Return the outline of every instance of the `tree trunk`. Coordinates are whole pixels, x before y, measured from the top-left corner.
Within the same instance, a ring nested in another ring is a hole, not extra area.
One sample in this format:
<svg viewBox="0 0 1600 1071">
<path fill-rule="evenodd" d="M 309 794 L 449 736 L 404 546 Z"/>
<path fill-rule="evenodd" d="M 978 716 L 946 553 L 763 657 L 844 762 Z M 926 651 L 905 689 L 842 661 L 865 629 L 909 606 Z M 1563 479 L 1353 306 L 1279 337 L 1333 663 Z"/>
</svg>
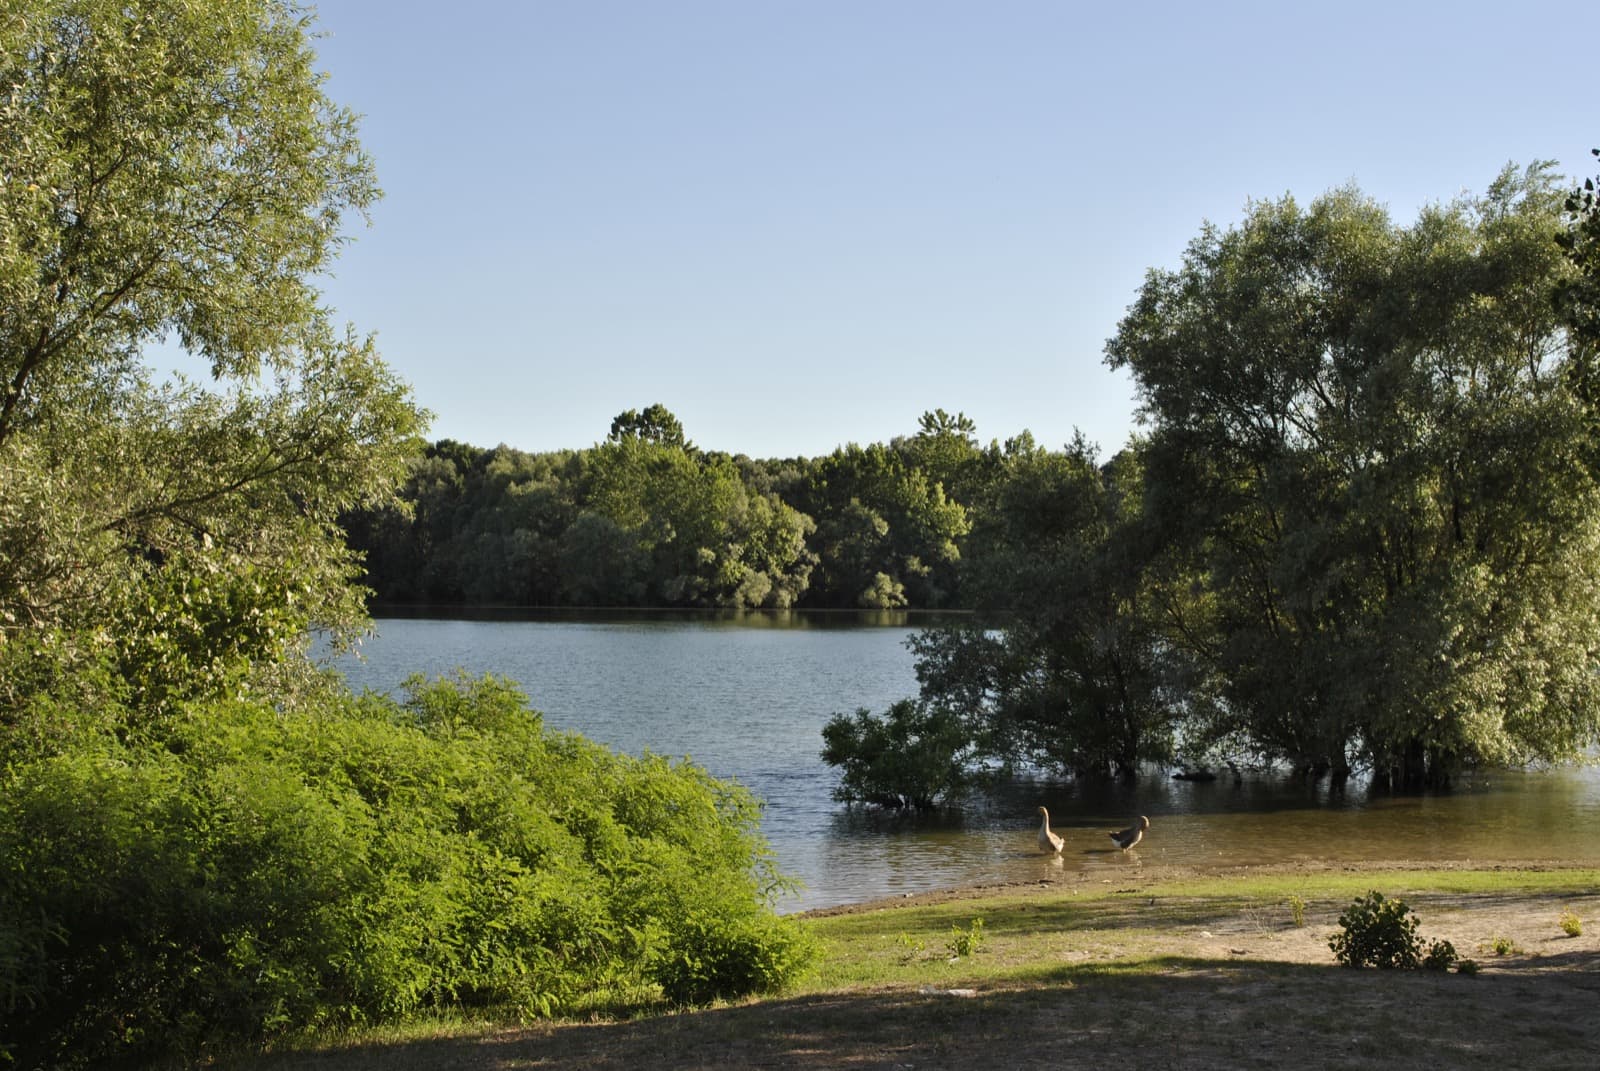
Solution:
<svg viewBox="0 0 1600 1071">
<path fill-rule="evenodd" d="M 1402 759 L 1401 787 L 1406 790 L 1415 790 L 1425 787 L 1428 781 L 1427 752 L 1422 740 L 1414 737 L 1406 743 Z"/>
<path fill-rule="evenodd" d="M 1350 764 L 1343 748 L 1339 748 L 1334 754 L 1330 769 L 1330 782 L 1332 788 L 1343 788 L 1348 782 L 1351 772 Z"/>
<path fill-rule="evenodd" d="M 1428 783 L 1430 788 L 1447 789 L 1451 787 L 1456 767 L 1452 757 L 1440 748 L 1428 748 Z"/>
</svg>

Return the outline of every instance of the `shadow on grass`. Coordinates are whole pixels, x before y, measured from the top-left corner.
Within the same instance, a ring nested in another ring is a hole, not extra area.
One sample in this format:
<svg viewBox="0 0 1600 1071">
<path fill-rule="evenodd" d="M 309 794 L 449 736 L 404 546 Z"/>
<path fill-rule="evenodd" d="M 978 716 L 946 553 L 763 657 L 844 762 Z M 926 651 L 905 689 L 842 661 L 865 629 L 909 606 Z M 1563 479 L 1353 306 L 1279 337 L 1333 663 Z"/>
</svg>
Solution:
<svg viewBox="0 0 1600 1071">
<path fill-rule="evenodd" d="M 919 1068 L 967 1069 L 1100 1067 L 1118 1061 L 1137 1067 L 1185 1068 L 1314 1066 L 1331 1068 L 1384 1067 L 1590 1068 L 1600 1047 L 1600 965 L 1592 955 L 1541 972 L 1486 970 L 1476 977 L 1178 958 L 1132 968 L 1110 965 L 1063 967 L 1036 983 L 978 991 L 973 997 L 909 988 L 821 994 L 618 1023 L 535 1026 L 476 1037 L 382 1045 L 318 1054 L 286 1054 L 249 1061 L 247 1071 L 301 1068 L 329 1071 L 568 1068 L 590 1071 L 786 1068 L 832 1071 Z"/>
</svg>

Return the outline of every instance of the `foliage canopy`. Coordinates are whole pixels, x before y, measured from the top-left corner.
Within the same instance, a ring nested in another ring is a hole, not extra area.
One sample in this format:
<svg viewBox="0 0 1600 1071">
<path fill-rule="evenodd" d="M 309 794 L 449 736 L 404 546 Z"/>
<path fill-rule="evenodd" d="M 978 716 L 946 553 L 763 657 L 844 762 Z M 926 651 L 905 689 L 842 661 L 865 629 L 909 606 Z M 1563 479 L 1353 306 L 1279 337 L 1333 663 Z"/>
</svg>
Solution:
<svg viewBox="0 0 1600 1071">
<path fill-rule="evenodd" d="M 769 910 L 779 878 L 757 830 L 757 802 L 690 765 L 621 757 L 576 738 L 546 733 L 521 696 L 497 681 L 414 682 L 405 702 L 349 694 L 317 671 L 307 652 L 317 630 L 345 640 L 368 621 L 341 519 L 353 510 L 404 509 L 396 496 L 426 417 L 367 340 L 330 323 L 315 282 L 378 190 L 349 113 L 323 95 L 307 10 L 294 0 L 0 0 L 0 1062 L 56 1067 L 159 1060 L 324 1024 L 396 1018 L 457 1004 L 534 1014 L 620 996 L 695 1002 L 783 985 L 808 957 L 802 934 Z M 167 360 L 202 363 L 205 382 L 160 369 Z"/>
<path fill-rule="evenodd" d="M 659 757 L 627 758 L 573 736 L 546 731 L 517 691 L 496 680 L 416 681 L 402 702 L 330 692 L 289 716 L 262 702 L 233 700 L 187 705 L 182 722 L 157 743 L 121 746 L 80 728 L 47 753 L 13 754 L 0 781 L 0 1005 L 6 1012 L 0 1050 L 27 1066 L 77 1066 L 198 1051 L 315 1027 L 393 1019 L 461 1005 L 532 1017 L 597 1003 L 658 999 L 695 1003 L 781 987 L 809 962 L 810 946 L 798 924 L 766 909 L 784 885 L 758 832 L 759 804 L 743 790 Z"/>
<path fill-rule="evenodd" d="M 1132 772 L 1143 761 L 1277 761 L 1342 779 L 1357 769 L 1403 785 L 1445 784 L 1462 765 L 1571 760 L 1600 739 L 1600 394 L 1595 388 L 1596 204 L 1592 187 L 1567 195 L 1545 164 L 1505 169 L 1482 194 L 1428 207 L 1407 227 L 1356 188 L 1337 189 L 1303 206 L 1291 198 L 1254 204 L 1235 227 L 1204 226 L 1175 270 L 1152 270 L 1107 349 L 1109 364 L 1132 372 L 1147 432 L 1105 463 L 1080 441 L 1058 455 L 1017 439 L 999 455 L 971 509 L 972 531 L 963 550 L 965 596 L 997 616 L 917 639 L 922 702 L 967 714 L 976 761 L 1081 773 Z M 831 751 L 847 775 L 875 763 L 864 745 Z M 893 723 L 857 715 L 858 743 L 890 731 Z"/>
<path fill-rule="evenodd" d="M 0 26 L 0 459 L 0 638 L 30 635 L 33 654 L 48 653 L 65 667 L 110 648 L 125 661 L 129 680 L 151 700 L 240 678 L 250 666 L 288 666 L 307 628 L 351 629 L 363 621 L 354 565 L 336 520 L 343 509 L 388 501 L 423 416 L 368 342 L 328 324 L 313 281 L 343 241 L 342 219 L 365 208 L 378 193 L 351 114 L 324 97 L 300 6 L 278 0 L 227 0 L 206 4 L 47 0 L 6 5 Z M 155 363 L 174 346 L 207 363 L 212 384 L 159 376 Z"/>
<path fill-rule="evenodd" d="M 1227 710 L 1270 753 L 1342 774 L 1356 759 L 1409 780 L 1443 780 L 1459 763 L 1569 757 L 1596 737 L 1600 512 L 1589 402 L 1573 389 L 1574 372 L 1589 356 L 1567 334 L 1553 298 L 1572 270 L 1557 245 L 1562 196 L 1546 166 L 1504 170 L 1485 195 L 1429 207 L 1407 228 L 1355 190 L 1337 190 L 1302 209 L 1291 200 L 1258 204 L 1238 228 L 1205 228 L 1176 272 L 1153 272 L 1108 349 L 1112 364 L 1133 372 L 1151 429 L 1146 455 L 1155 521 L 1204 566 L 1206 589 L 1215 600 L 1215 640 L 1204 652 L 1223 683 Z"/>
</svg>

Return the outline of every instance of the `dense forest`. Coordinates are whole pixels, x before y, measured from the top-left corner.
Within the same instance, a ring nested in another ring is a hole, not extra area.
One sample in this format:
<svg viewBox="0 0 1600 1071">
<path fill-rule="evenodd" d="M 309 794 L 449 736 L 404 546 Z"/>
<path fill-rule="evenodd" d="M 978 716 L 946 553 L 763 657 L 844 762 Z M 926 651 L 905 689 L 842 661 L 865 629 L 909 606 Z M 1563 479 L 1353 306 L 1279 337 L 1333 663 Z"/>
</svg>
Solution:
<svg viewBox="0 0 1600 1071">
<path fill-rule="evenodd" d="M 440 441 L 413 460 L 398 506 L 352 513 L 344 519 L 351 545 L 365 555 L 367 582 L 380 604 L 412 604 L 623 607 L 944 608 L 962 605 L 962 563 L 973 517 L 1012 456 L 1037 449 L 1027 436 L 980 450 L 971 420 L 939 410 L 922 416 L 917 433 L 886 445 L 846 446 L 821 459 L 760 460 L 697 449 L 671 411 L 656 404 L 619 414 L 604 441 L 587 449 L 542 454 Z"/>
</svg>

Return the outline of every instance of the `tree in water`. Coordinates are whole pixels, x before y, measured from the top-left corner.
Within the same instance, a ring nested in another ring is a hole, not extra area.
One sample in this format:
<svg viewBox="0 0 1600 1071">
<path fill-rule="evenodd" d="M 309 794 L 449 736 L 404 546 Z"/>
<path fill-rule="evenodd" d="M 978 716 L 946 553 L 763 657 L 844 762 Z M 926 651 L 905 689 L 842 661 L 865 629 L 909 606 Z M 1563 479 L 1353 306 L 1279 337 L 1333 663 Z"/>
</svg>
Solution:
<svg viewBox="0 0 1600 1071">
<path fill-rule="evenodd" d="M 1220 679 L 1229 715 L 1271 754 L 1342 778 L 1357 763 L 1405 784 L 1442 783 L 1463 763 L 1567 758 L 1595 740 L 1600 726 L 1600 554 L 1600 491 L 1593 459 L 1594 404 L 1575 385 L 1587 351 L 1564 326 L 1554 298 L 1574 275 L 1556 243 L 1563 200 L 1546 166 L 1504 170 L 1484 195 L 1426 208 L 1412 227 L 1396 226 L 1381 207 L 1354 189 L 1335 190 L 1303 208 L 1290 199 L 1256 204 L 1237 228 L 1204 227 L 1177 271 L 1153 271 L 1108 348 L 1109 362 L 1133 373 L 1151 432 L 1146 457 L 1152 519 L 1201 563 L 1217 629 L 1188 645 Z"/>
<path fill-rule="evenodd" d="M 1048 452 L 1020 439 L 1006 457 L 994 502 L 974 534 L 966 581 L 981 610 L 1001 613 L 1002 628 L 992 629 L 983 615 L 974 623 L 929 630 L 913 640 L 924 700 L 972 712 L 982 755 L 1001 762 L 1082 775 L 1133 777 L 1140 763 L 1171 758 L 1179 703 L 1175 675 L 1185 658 L 1163 635 L 1163 571 L 1142 525 L 1142 465 L 1131 450 L 1102 465 L 1081 436 L 1063 452 Z"/>
</svg>

